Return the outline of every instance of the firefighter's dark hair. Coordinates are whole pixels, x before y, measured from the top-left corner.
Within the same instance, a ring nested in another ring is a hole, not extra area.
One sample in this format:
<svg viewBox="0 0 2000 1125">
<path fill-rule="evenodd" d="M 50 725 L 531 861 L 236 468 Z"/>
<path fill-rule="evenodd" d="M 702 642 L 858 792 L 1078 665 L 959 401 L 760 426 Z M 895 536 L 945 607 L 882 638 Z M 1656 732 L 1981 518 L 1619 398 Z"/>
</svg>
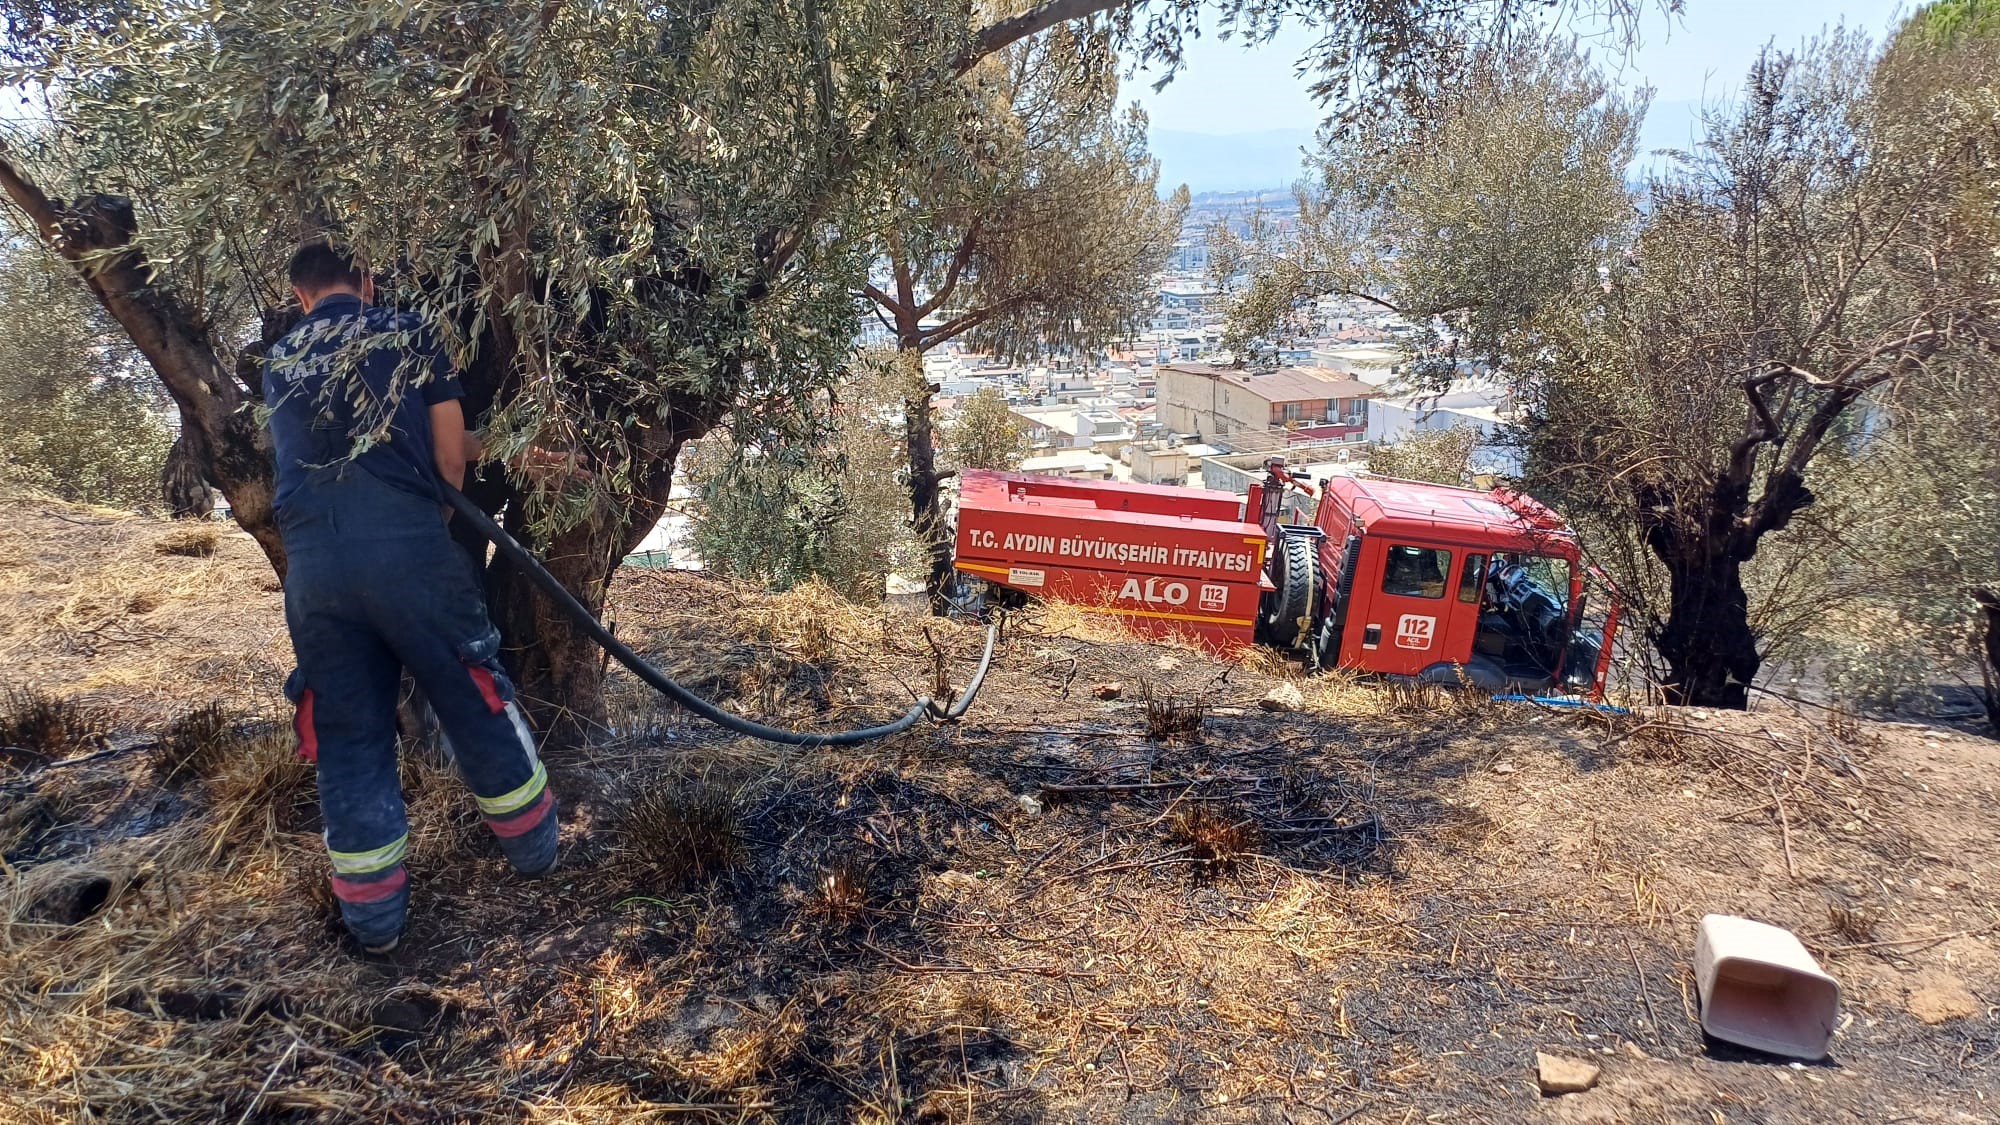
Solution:
<svg viewBox="0 0 2000 1125">
<path fill-rule="evenodd" d="M 319 293 L 338 286 L 359 290 L 364 280 L 364 270 L 356 257 L 322 240 L 302 244 L 293 255 L 288 266 L 288 279 L 292 286 L 306 293 Z"/>
</svg>

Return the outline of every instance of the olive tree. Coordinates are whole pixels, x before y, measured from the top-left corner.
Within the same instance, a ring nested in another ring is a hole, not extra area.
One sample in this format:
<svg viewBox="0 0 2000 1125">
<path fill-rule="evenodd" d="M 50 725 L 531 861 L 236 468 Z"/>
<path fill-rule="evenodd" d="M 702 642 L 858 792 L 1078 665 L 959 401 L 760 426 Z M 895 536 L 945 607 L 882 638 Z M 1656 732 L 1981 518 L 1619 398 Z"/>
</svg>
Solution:
<svg viewBox="0 0 2000 1125">
<path fill-rule="evenodd" d="M 1867 450 L 1889 396 L 1934 390 L 1939 373 L 1992 344 L 2000 312 L 1992 218 L 2000 197 L 1991 119 L 1950 131 L 1889 111 L 1872 97 L 1882 76 L 1878 55 L 1857 35 L 1837 33 L 1797 54 L 1768 52 L 1755 63 L 1736 107 L 1710 116 L 1703 144 L 1651 188 L 1642 227 L 1628 252 L 1610 261 L 1605 285 L 1587 291 L 1525 369 L 1533 390 L 1528 457 L 1540 482 L 1569 503 L 1597 512 L 1643 547 L 1665 595 L 1643 615 L 1671 700 L 1743 708 L 1772 639 L 1758 630 L 1752 608 L 1753 568 L 1767 544 L 1812 516 L 1821 491 Z"/>
<path fill-rule="evenodd" d="M 1250 286 L 1231 301 L 1228 344 L 1241 355 L 1285 340 L 1301 300 L 1330 294 L 1357 299 L 1400 315 L 1421 330 L 1408 344 L 1412 377 L 1423 384 L 1447 384 L 1463 363 L 1501 364 L 1541 308 L 1594 279 L 1607 247 L 1627 228 L 1634 210 L 1624 182 L 1645 100 L 1618 97 L 1591 63 L 1567 43 L 1529 39 L 1475 52 L 1420 104 L 1323 137 L 1315 177 L 1297 188 L 1298 226 L 1291 240 L 1241 239 L 1220 228 L 1211 236 L 1216 274 L 1250 273 Z"/>
<path fill-rule="evenodd" d="M 947 458 L 955 469 L 1011 470 L 1019 467 L 1029 447 L 1025 429 L 997 390 L 986 386 L 964 402 L 947 430 Z"/>
<path fill-rule="evenodd" d="M 816 578 L 859 603 L 880 601 L 888 575 L 909 573 L 917 562 L 917 545 L 907 521 L 907 490 L 899 483 L 906 464 L 899 410 L 907 376 L 899 369 L 906 357 L 873 348 L 856 357 L 837 390 L 824 392 L 812 411 L 741 409 L 695 445 L 684 469 L 695 500 L 690 512 L 693 546 L 706 569 L 782 589 Z"/>
<path fill-rule="evenodd" d="M 2000 728 L 2000 539 L 2000 354 L 1989 349 L 1957 348 L 1931 358 L 1923 375 L 1883 387 L 1868 414 L 1866 456 L 1842 491 L 1859 496 L 1845 507 L 1848 544 L 1839 564 L 1865 588 L 1855 607 L 1816 622 L 1814 638 L 1828 647 L 1829 678 L 1843 693 L 1868 702 L 1900 701 L 1951 685 L 1982 697 L 1988 717 Z M 2000 210 L 1995 209 L 1993 155 L 2000 152 L 2000 4 L 1992 0 L 1949 0 L 1918 10 L 1893 37 L 1879 62 L 1867 105 L 1874 127 L 1909 160 L 1951 155 L 1951 147 L 1971 140 L 1981 159 L 1949 161 L 1958 180 L 1949 188 L 1953 200 L 1931 220 L 1967 242 L 1955 259 L 1978 270 L 1981 247 L 2000 247 Z"/>
<path fill-rule="evenodd" d="M 1134 327 L 1155 304 L 1155 278 L 1173 249 L 1186 199 L 1184 191 L 1164 205 L 1157 195 L 1157 163 L 1146 154 L 1144 116 L 1118 108 L 1117 58 L 1107 34 L 1063 28 L 989 57 L 965 73 L 956 144 L 905 164 L 887 186 L 878 273 L 861 290 L 902 351 L 918 355 L 963 338 L 1014 357 L 1088 348 Z M 912 363 L 904 404 L 912 522 L 931 553 L 926 583 L 934 610 L 944 612 L 952 565 L 940 509 L 940 486 L 952 473 L 937 466 L 931 386 L 920 363 Z"/>
</svg>

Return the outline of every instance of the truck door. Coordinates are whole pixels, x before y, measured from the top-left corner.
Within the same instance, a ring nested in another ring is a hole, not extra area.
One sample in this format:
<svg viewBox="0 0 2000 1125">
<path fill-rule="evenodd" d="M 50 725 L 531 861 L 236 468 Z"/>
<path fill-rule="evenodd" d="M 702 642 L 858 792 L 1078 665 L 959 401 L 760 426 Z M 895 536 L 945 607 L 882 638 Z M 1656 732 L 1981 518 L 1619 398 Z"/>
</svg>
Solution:
<svg viewBox="0 0 2000 1125">
<path fill-rule="evenodd" d="M 1463 663 L 1468 659 L 1479 606 L 1476 587 L 1470 602 L 1460 601 L 1457 587 L 1463 551 L 1383 538 L 1364 551 L 1348 625 L 1350 637 L 1358 635 L 1354 661 L 1342 660 L 1343 665 L 1380 673 L 1414 675 L 1439 662 Z"/>
</svg>

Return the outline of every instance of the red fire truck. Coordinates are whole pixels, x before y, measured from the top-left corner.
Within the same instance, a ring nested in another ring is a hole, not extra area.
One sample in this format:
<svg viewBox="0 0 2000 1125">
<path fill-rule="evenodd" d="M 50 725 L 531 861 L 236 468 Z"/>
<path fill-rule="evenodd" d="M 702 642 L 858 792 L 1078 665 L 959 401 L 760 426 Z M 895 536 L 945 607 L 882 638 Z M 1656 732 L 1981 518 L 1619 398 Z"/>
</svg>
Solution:
<svg viewBox="0 0 2000 1125">
<path fill-rule="evenodd" d="M 1274 456 L 1246 502 L 1226 492 L 969 471 L 962 483 L 956 539 L 957 570 L 984 583 L 1004 603 L 1038 596 L 1121 618 L 1143 633 L 1189 635 L 1221 652 L 1258 642 L 1301 657 L 1309 667 L 1347 668 L 1417 681 L 1469 684 L 1490 691 L 1561 691 L 1601 698 L 1619 613 L 1611 583 L 1584 561 L 1573 533 L 1557 515 L 1529 497 L 1503 489 L 1481 491 L 1380 478 L 1336 476 L 1318 484 L 1295 477 Z M 1280 520 L 1288 489 L 1318 500 L 1310 523 Z M 1606 594 L 1601 621 L 1587 619 L 1587 578 Z"/>
</svg>

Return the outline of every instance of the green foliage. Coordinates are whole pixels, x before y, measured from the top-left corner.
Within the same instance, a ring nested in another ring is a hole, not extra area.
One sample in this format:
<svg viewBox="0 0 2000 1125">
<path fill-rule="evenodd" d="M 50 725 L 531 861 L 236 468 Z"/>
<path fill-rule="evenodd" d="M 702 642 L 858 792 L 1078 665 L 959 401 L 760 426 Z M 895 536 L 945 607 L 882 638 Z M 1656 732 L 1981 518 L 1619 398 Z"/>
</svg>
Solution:
<svg viewBox="0 0 2000 1125">
<path fill-rule="evenodd" d="M 1937 0 L 1918 10 L 1906 23 L 1904 34 L 1914 36 L 1925 48 L 1953 48 L 1975 40 L 1991 39 L 2000 34 L 2000 3 L 1995 0 Z"/>
<path fill-rule="evenodd" d="M 1203 25 L 1256 43 L 1293 17 L 1318 33 L 1312 60 L 1334 109 L 1367 111 L 1448 76 L 1461 45 L 1491 42 L 1537 17 L 1529 0 L 1341 0 L 1017 5 L 729 0 L 666 6 L 622 0 L 584 5 L 504 0 L 454 5 L 375 0 L 308 8 L 281 0 L 245 0 L 218 7 L 143 0 L 117 4 L 0 0 L 9 25 L 6 78 L 41 99 L 22 114 L 52 127 L 10 140 L 0 178 L 18 205 L 61 213 L 47 201 L 130 197 L 133 207 L 88 209 L 117 235 L 91 243 L 133 249 L 76 266 L 122 282 L 101 290 L 128 329 L 176 345 L 150 357 L 208 448 L 222 452 L 236 513 L 278 559 L 258 451 L 214 404 L 234 400 L 261 322 L 287 302 L 277 269 L 299 238 L 331 233 L 374 264 L 389 302 L 426 313 L 464 368 L 472 402 L 491 401 L 488 448 L 505 459 L 532 443 L 569 454 L 592 471 L 587 482 L 521 481 L 528 524 L 550 541 L 557 568 L 591 599 L 641 514 L 665 504 L 680 451 L 722 423 L 761 464 L 749 473 L 806 474 L 825 446 L 811 439 L 851 356 L 853 299 L 912 192 L 905 175 L 966 156 L 968 136 L 1005 150 L 1014 124 L 986 112 L 1011 75 L 971 74 L 983 61 L 1062 23 L 1056 49 L 1100 53 L 1115 45 L 1147 60 L 1176 62 L 1183 34 Z M 509 640 L 539 650 L 523 667 L 573 670 L 529 691 L 562 724 L 595 708 L 587 646 L 563 625 Z M 982 322 L 1005 347 L 1028 347 L 1057 317 L 1021 325 L 994 311 Z M 523 581 L 503 575 L 495 604 L 504 622 L 536 621 Z M 1130 170 L 1137 122 L 1125 121 L 1107 136 Z M 1101 240 L 1074 243 L 1080 268 L 1124 248 Z M 963 166 L 979 184 L 1001 154 L 973 149 Z M 1629 17 L 1632 0 L 1588 0 L 1584 8 Z M 802 490 L 770 482 L 749 491 L 773 502 Z M 1081 293 L 1073 319 L 1104 320 Z M 1028 261 L 1041 245 L 1021 242 L 1008 257 Z M 1001 233 L 1041 228 L 1009 220 Z"/>
<path fill-rule="evenodd" d="M 796 428 L 797 418 L 785 412 L 773 424 L 754 429 L 742 422 L 701 442 L 687 462 L 687 477 L 698 499 L 690 520 L 694 546 L 707 568 L 783 590 L 816 577 L 862 603 L 880 600 L 886 574 L 908 570 L 913 554 L 907 494 L 901 486 L 902 452 L 892 380 L 893 356 L 863 356 L 846 396 L 813 418 L 811 429 Z"/>
<path fill-rule="evenodd" d="M 136 508 L 158 503 L 161 473 L 172 437 L 156 397 L 136 380 L 131 349 L 107 327 L 102 313 L 76 279 L 54 265 L 39 248 L 17 243 L 0 250 L 0 414 L 7 422 L 0 439 L 0 480 L 75 501 Z"/>
<path fill-rule="evenodd" d="M 890 279 L 863 289 L 894 326 L 901 345 L 921 352 L 967 333 L 981 346 L 1015 357 L 1095 344 L 1136 326 L 1154 305 L 1154 280 L 1177 238 L 1185 195 L 1163 204 L 1158 197 L 1157 164 L 1146 151 L 1145 117 L 1135 108 L 1119 111 L 1116 55 L 1106 33 L 1062 27 L 982 61 L 947 97 L 925 108 L 925 116 L 955 120 L 955 143 L 912 155 L 886 185 L 881 250 Z"/>
<path fill-rule="evenodd" d="M 1873 705 L 1932 697 L 1941 687 L 1984 690 L 1977 654 L 1986 622 L 1971 593 L 2000 583 L 2000 410 L 2000 365 L 1991 353 L 1957 352 L 1932 359 L 1923 377 L 1887 387 L 1870 412 L 1870 440 L 1856 472 L 1843 472 L 1841 518 L 1847 532 L 1836 566 L 1861 588 L 1851 603 L 1813 622 L 1809 635 L 1826 652 L 1827 677 L 1837 691 Z M 1993 171 L 2000 148 L 2000 4 L 1938 3 L 1917 13 L 1892 40 L 1877 69 L 1867 108 L 1879 146 L 1892 146 L 1904 163 L 1941 166 L 1952 174 L 1931 236 L 1947 248 L 1939 262 L 1991 277 L 1994 258 L 1978 249 L 2000 247 L 2000 174 Z"/>
<path fill-rule="evenodd" d="M 2000 579 L 2000 419 L 1991 406 L 2000 399 L 2000 370 L 1990 363 L 1966 367 L 1945 383 L 1910 389 L 1887 403 L 1864 465 L 1845 490 L 1839 509 L 1844 534 L 1832 564 L 1854 588 L 1853 596 L 1807 624 L 1805 633 L 1824 659 L 1828 682 L 1839 694 L 1877 707 L 1906 701 L 1933 702 L 1940 688 L 1980 689 L 1977 653 L 1984 625 L 1971 591 Z"/>
<path fill-rule="evenodd" d="M 1500 364 L 1528 331 L 1540 310 L 1592 280 L 1607 249 L 1631 221 L 1632 206 L 1623 182 L 1645 100 L 1622 100 L 1576 49 L 1557 43 L 1527 43 L 1473 53 L 1453 82 L 1433 88 L 1421 112 L 1384 117 L 1324 136 L 1317 187 L 1300 186 L 1297 239 L 1277 254 L 1219 231 L 1214 237 L 1223 261 L 1251 269 L 1253 282 L 1233 303 L 1228 346 L 1240 352 L 1293 335 L 1294 310 L 1302 298 L 1328 293 L 1358 297 L 1399 313 L 1424 329 L 1441 322 L 1444 336 L 1427 335 L 1417 346 L 1414 376 L 1436 385 L 1449 381 L 1461 360 Z"/>
<path fill-rule="evenodd" d="M 1003 397 L 992 387 L 980 389 L 963 404 L 948 431 L 948 461 L 953 468 L 963 469 L 1012 470 L 1018 468 L 1029 447 L 1025 432 Z"/>
<path fill-rule="evenodd" d="M 689 428 L 688 411 L 719 414 L 740 401 L 809 396 L 836 379 L 853 321 L 847 281 L 856 274 L 855 212 L 826 187 L 892 72 L 932 70 L 959 45 L 951 25 L 906 40 L 893 10 L 853 3 L 822 13 L 741 0 L 667 14 L 653 5 L 353 5 L 308 13 L 275 0 L 249 0 L 213 21 L 208 11 L 143 1 L 112 29 L 73 24 L 47 28 L 42 61 L 16 76 L 52 79 L 48 114 L 63 126 L 22 153 L 53 194 L 114 190 L 142 201 L 139 243 L 213 333 L 226 365 L 260 309 L 283 302 L 278 269 L 300 235 L 330 228 L 387 274 L 389 299 L 427 311 L 480 385 L 505 390 L 492 429 L 503 454 L 534 438 L 582 453 L 596 472 L 592 489 L 567 489 L 555 523 L 577 522 L 647 483 L 667 449 L 660 436 Z M 770 276 L 771 242 L 807 225 L 781 276 Z M 879 153 L 849 175 L 865 183 Z"/>
<path fill-rule="evenodd" d="M 1480 441 L 1479 431 L 1470 425 L 1459 425 L 1443 430 L 1429 430 L 1406 435 L 1393 444 L 1375 448 L 1368 455 L 1368 472 L 1381 476 L 1453 486 L 1465 486 L 1471 483 L 1470 458 Z"/>
<path fill-rule="evenodd" d="M 738 406 L 789 399 L 803 410 L 843 369 L 855 291 L 883 231 L 902 226 L 904 200 L 934 198 L 908 181 L 957 167 L 974 190 L 1041 173 L 1009 153 L 1062 137 L 1076 149 L 1045 201 L 1109 176 L 1131 189 L 1138 122 L 1068 117 L 1051 74 L 1083 75 L 1097 106 L 1107 102 L 1112 47 L 1171 65 L 1198 21 L 1247 43 L 1267 40 L 1288 17 L 1314 28 L 1322 94 L 1343 110 L 1374 106 L 1444 77 L 1459 45 L 1495 41 L 1531 18 L 1523 0 L 1320 1 L 1275 6 L 1242 0 L 1164 6 L 1105 0 L 1063 23 L 987 6 L 726 0 L 674 8 L 622 0 L 582 6 L 503 0 L 469 6 L 368 2 L 308 10 L 281 0 L 244 0 L 221 10 L 151 0 L 115 5 L 8 1 L 10 80 L 43 92 L 53 129 L 15 144 L 13 156 L 55 196 L 115 191 L 137 201 L 137 242 L 226 370 L 250 343 L 258 313 L 285 303 L 278 265 L 299 237 L 331 230 L 385 271 L 392 300 L 428 311 L 481 389 L 498 397 L 490 434 L 503 455 L 534 441 L 583 454 L 594 484 L 541 497 L 541 513 L 560 524 L 615 522 L 635 490 L 658 498 L 679 447 Z M 995 257 L 1061 280 L 1129 249 L 1103 233 L 1133 228 L 1089 214 L 1006 207 L 993 227 Z M 1045 328 L 1123 308 L 1121 291 L 1079 284 L 1062 302 L 1003 282 L 1017 271 L 993 266 L 984 285 L 1050 305 L 1029 324 L 994 311 L 983 323 L 1015 348 L 1043 339 Z M 1629 0 L 1604 0 L 1587 8 L 1629 17 Z M 1156 206 L 1129 189 L 1122 207 Z M 1034 46 L 1008 47 L 1054 24 Z"/>
<path fill-rule="evenodd" d="M 1745 682 L 1765 656 L 1809 658 L 1836 628 L 1882 642 L 1874 666 L 1915 654 L 1911 641 L 1933 612 L 1967 618 L 1970 602 L 1915 575 L 1951 573 L 1931 545 L 1976 559 L 1979 466 L 1992 444 L 1966 410 L 1990 412 L 1994 392 L 1952 390 L 1977 384 L 1964 366 L 1996 332 L 2000 286 L 1994 267 L 1997 118 L 1980 116 L 1991 95 L 1956 69 L 1944 86 L 1921 92 L 1857 36 L 1838 32 L 1799 55 L 1767 54 L 1752 71 L 1737 109 L 1710 117 L 1702 146 L 1657 184 L 1632 248 L 1607 264 L 1608 284 L 1581 289 L 1561 316 L 1541 317 L 1540 349 L 1519 368 L 1531 406 L 1528 455 L 1535 487 L 1586 521 L 1678 678 L 1727 663 L 1729 677 Z M 1707 647 L 1741 628 L 1749 653 Z M 1920 460 L 1931 482 L 1910 488 Z"/>
</svg>

